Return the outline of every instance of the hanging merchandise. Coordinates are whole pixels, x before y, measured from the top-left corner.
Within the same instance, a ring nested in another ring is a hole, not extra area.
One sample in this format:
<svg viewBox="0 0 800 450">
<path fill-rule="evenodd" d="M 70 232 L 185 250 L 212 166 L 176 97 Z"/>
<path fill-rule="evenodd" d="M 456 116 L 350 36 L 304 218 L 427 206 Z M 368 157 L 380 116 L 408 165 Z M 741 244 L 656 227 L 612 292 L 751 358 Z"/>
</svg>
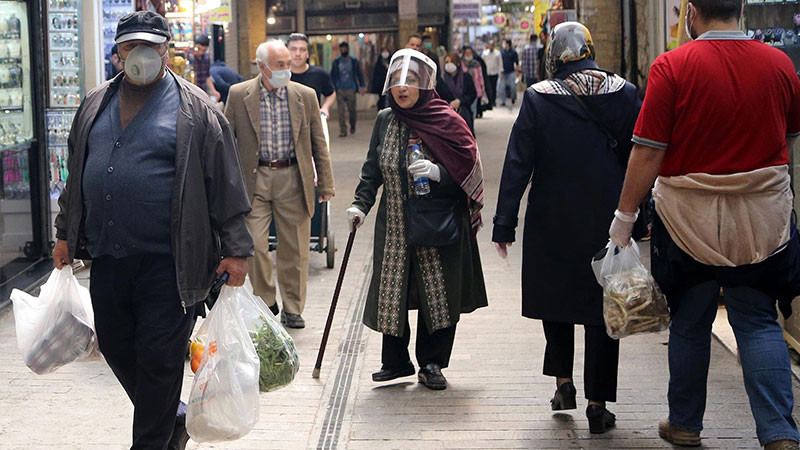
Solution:
<svg viewBox="0 0 800 450">
<path fill-rule="evenodd" d="M 32 109 L 31 96 L 29 46 L 27 27 L 27 17 L 24 3 L 13 1 L 0 1 L 0 150 L 15 146 L 32 138 Z"/>
<path fill-rule="evenodd" d="M 133 12 L 133 0 L 102 0 L 102 30 L 103 36 L 102 40 L 103 44 L 101 50 L 102 52 L 101 59 L 104 65 L 103 72 L 107 78 L 114 73 L 111 63 L 111 50 L 115 44 L 114 40 L 116 33 L 117 25 L 120 19 L 127 14 Z"/>
<path fill-rule="evenodd" d="M 68 153 L 67 140 L 74 115 L 76 110 L 70 109 L 61 109 L 59 110 L 48 110 L 46 113 L 47 137 L 47 144 L 49 151 L 49 190 L 51 199 L 57 199 L 65 186 L 68 173 L 67 165 Z"/>
<path fill-rule="evenodd" d="M 48 101 L 50 108 L 76 107 L 80 104 L 82 79 L 81 74 L 79 19 L 79 0 L 49 0 L 47 19 L 49 67 L 49 85 L 50 93 Z"/>
</svg>

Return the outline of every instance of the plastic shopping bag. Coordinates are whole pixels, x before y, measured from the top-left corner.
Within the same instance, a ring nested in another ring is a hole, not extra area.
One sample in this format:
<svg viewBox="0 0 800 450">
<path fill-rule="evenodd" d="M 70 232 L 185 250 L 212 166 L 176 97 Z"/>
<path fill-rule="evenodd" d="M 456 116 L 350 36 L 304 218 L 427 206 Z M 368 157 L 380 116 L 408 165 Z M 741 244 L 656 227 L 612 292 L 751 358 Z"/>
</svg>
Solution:
<svg viewBox="0 0 800 450">
<path fill-rule="evenodd" d="M 200 328 L 196 342 L 203 342 L 202 357 L 191 389 L 187 410 L 187 430 L 192 439 L 198 442 L 227 441 L 239 439 L 251 431 L 259 418 L 259 392 L 258 388 L 259 362 L 254 345 L 244 319 L 239 313 L 246 305 L 237 291 L 245 291 L 242 287 L 235 288 L 224 286 L 217 301 Z"/>
<path fill-rule="evenodd" d="M 617 339 L 636 333 L 657 332 L 665 330 L 669 324 L 670 317 L 666 299 L 649 272 L 640 261 L 638 246 L 632 241 L 630 246 L 622 248 L 610 243 L 593 258 L 592 266 L 599 284 L 603 287 L 603 313 L 607 332 L 610 337 Z"/>
<path fill-rule="evenodd" d="M 252 290 L 239 289 L 236 294 L 241 296 L 240 303 L 246 306 L 241 309 L 239 314 L 245 321 L 259 357 L 260 364 L 259 387 L 261 392 L 273 391 L 291 383 L 299 369 L 299 357 L 293 339 L 266 305 L 261 298 L 252 294 Z"/>
<path fill-rule="evenodd" d="M 55 269 L 40 290 L 40 297 L 34 297 L 22 291 L 14 289 L 11 294 L 13 305 L 18 346 L 26 365 L 34 372 L 41 375 L 52 372 L 62 366 L 77 360 L 86 359 L 97 353 L 97 341 L 94 326 L 94 319 L 89 291 L 78 283 L 73 274 L 71 266 L 67 265 L 60 270 Z"/>
</svg>

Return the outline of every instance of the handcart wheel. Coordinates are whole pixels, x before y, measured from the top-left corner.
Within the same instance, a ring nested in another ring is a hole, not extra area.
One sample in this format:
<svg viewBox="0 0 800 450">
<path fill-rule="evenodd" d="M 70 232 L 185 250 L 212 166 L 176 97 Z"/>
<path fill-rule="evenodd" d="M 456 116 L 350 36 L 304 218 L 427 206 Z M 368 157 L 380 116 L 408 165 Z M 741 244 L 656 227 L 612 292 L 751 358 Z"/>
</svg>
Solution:
<svg viewBox="0 0 800 450">
<path fill-rule="evenodd" d="M 327 268 L 334 268 L 335 256 L 336 247 L 335 246 L 335 236 L 333 231 L 329 229 L 326 241 L 326 247 L 325 251 L 326 251 Z"/>
</svg>

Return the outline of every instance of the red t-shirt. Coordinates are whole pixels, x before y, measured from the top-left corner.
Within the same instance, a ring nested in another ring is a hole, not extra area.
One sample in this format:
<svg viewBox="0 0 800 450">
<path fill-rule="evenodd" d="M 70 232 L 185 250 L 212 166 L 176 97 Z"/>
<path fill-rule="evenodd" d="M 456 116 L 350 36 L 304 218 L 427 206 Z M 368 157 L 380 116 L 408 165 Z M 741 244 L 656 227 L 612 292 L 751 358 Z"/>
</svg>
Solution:
<svg viewBox="0 0 800 450">
<path fill-rule="evenodd" d="M 659 174 L 663 176 L 673 176 L 691 173 L 725 174 L 745 172 L 790 163 L 785 138 L 800 135 L 800 80 L 790 60 L 784 53 L 761 42 L 747 39 L 742 32 L 708 32 L 698 39 L 659 56 L 650 68 L 646 95 L 634 132 L 633 142 L 667 150 Z"/>
</svg>

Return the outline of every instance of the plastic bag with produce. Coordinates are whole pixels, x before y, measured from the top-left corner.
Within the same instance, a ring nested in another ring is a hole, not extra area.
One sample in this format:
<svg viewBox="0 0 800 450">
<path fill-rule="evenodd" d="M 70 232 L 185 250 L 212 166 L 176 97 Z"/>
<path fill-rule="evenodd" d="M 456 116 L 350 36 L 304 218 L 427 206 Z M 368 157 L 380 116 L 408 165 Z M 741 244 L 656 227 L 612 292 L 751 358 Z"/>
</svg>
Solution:
<svg viewBox="0 0 800 450">
<path fill-rule="evenodd" d="M 236 291 L 243 291 L 242 287 L 235 288 L 224 286 L 214 306 L 203 323 L 192 346 L 193 367 L 196 371 L 187 406 L 187 430 L 192 439 L 198 442 L 228 441 L 238 439 L 250 432 L 259 419 L 259 359 L 245 321 L 239 312 L 249 306 L 240 301 L 242 297 Z M 199 352 L 199 362 L 195 368 L 194 361 Z"/>
<path fill-rule="evenodd" d="M 60 270 L 55 269 L 41 288 L 39 297 L 34 297 L 15 288 L 10 295 L 13 305 L 18 347 L 27 366 L 34 372 L 41 375 L 52 372 L 62 366 L 77 360 L 85 360 L 99 354 L 94 326 L 94 319 L 89 291 L 79 284 L 73 273 L 71 266 L 67 265 Z"/>
<path fill-rule="evenodd" d="M 637 245 L 633 241 L 630 246 L 622 248 L 610 243 L 593 258 L 592 266 L 598 282 L 603 288 L 603 313 L 608 335 L 613 338 L 619 339 L 632 334 L 663 331 L 669 326 L 670 316 L 666 299 L 651 275 L 641 262 Z"/>
</svg>

